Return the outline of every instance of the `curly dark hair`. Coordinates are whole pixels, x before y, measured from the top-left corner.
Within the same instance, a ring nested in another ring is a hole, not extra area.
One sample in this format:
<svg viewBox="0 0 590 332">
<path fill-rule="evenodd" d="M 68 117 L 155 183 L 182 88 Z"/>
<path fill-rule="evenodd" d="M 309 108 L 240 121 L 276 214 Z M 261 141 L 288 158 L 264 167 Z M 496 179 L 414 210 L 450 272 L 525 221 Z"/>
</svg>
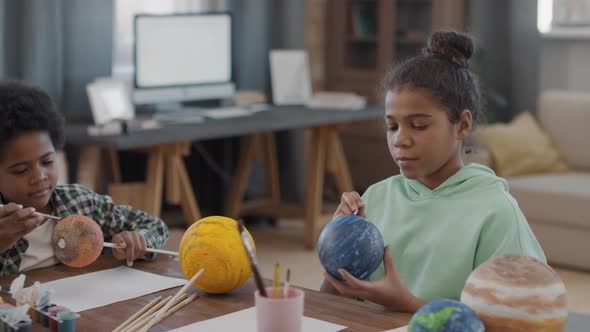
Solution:
<svg viewBox="0 0 590 332">
<path fill-rule="evenodd" d="M 449 32 L 436 32 L 431 35 L 427 47 L 423 49 L 422 54 L 408 59 L 393 68 L 386 76 L 383 83 L 385 93 L 405 86 L 423 88 L 430 91 L 438 103 L 446 109 L 449 120 L 453 123 L 457 123 L 462 112 L 467 109 L 471 111 L 474 126 L 483 114 L 483 104 L 478 80 L 474 73 L 469 69 L 469 60 L 474 52 L 474 44 L 471 37 L 465 34 L 451 31 Z"/>
<path fill-rule="evenodd" d="M 47 131 L 56 149 L 62 148 L 64 143 L 64 119 L 49 95 L 40 88 L 29 86 L 17 81 L 4 81 L 0 83 L 0 157 L 3 156 L 4 144 L 17 135 L 24 132 L 31 131 Z"/>
</svg>

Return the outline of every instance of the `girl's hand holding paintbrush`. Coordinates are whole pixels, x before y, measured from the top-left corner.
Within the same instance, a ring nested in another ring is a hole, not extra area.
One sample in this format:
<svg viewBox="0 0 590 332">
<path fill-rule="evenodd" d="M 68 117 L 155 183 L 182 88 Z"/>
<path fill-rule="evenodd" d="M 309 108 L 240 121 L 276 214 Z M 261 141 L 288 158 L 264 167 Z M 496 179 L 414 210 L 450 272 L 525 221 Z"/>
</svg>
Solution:
<svg viewBox="0 0 590 332">
<path fill-rule="evenodd" d="M 4 205 L 0 204 L 0 252 L 4 252 L 14 246 L 18 240 L 35 229 L 42 224 L 46 218 L 36 213 L 35 208 L 25 208 L 21 205 L 13 203 L 11 203 Z"/>
<path fill-rule="evenodd" d="M 334 214 L 332 219 L 347 215 L 357 215 L 366 218 L 365 211 L 365 205 L 360 196 L 357 192 L 353 191 L 354 192 L 347 192 L 343 193 L 341 197 L 341 201 Z"/>
</svg>

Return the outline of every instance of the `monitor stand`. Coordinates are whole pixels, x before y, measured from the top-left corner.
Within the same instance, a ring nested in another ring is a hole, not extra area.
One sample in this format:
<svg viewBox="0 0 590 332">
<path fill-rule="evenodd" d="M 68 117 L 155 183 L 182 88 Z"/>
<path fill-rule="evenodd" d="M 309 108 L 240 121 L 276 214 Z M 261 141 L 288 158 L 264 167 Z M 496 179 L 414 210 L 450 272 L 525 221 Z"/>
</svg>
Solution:
<svg viewBox="0 0 590 332">
<path fill-rule="evenodd" d="M 153 112 L 152 115 L 152 119 L 165 124 L 190 124 L 203 122 L 208 113 L 212 109 L 216 109 L 220 107 L 226 106 L 231 104 L 231 100 L 227 99 L 218 100 L 202 101 L 195 104 L 185 104 L 177 102 L 171 102 L 157 103 L 152 105 Z"/>
<path fill-rule="evenodd" d="M 175 87 L 149 88 L 138 88 L 134 89 L 132 97 L 134 104 L 150 104 L 187 101 L 198 101 L 217 100 L 221 99 L 232 98 L 235 93 L 235 87 L 233 83 L 227 82 L 228 83 L 209 84 L 193 86 Z"/>
</svg>

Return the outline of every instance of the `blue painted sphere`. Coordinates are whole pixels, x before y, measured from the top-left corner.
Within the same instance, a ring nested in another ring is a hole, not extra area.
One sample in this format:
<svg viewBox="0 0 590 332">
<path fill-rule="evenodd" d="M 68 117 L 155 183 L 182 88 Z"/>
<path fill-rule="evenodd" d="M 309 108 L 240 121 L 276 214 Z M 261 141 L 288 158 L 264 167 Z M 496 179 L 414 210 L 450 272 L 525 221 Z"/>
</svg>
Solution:
<svg viewBox="0 0 590 332">
<path fill-rule="evenodd" d="M 472 309 L 466 305 L 457 301 L 448 299 L 441 299 L 430 302 L 425 305 L 414 314 L 408 326 L 408 332 L 484 332 L 485 330 L 483 323 Z"/>
<path fill-rule="evenodd" d="M 317 249 L 320 261 L 325 270 L 338 280 L 342 281 L 343 279 L 338 272 L 338 269 L 342 268 L 358 279 L 367 279 L 379 266 L 383 260 L 384 250 L 384 242 L 381 234 L 374 224 L 359 216 L 355 215 L 348 215 L 339 217 L 332 221 L 324 227 L 320 234 Z"/>
</svg>

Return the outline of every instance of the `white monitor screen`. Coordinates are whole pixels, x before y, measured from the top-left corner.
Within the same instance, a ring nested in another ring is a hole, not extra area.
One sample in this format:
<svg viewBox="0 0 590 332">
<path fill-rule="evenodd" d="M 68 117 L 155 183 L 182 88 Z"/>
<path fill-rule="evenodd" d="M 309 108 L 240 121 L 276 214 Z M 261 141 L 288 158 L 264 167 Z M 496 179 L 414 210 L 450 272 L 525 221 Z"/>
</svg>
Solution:
<svg viewBox="0 0 590 332">
<path fill-rule="evenodd" d="M 155 16 L 145 15 L 136 16 L 135 27 L 135 57 L 136 87 L 143 88 L 203 84 L 231 82 L 231 15 L 225 14 L 200 14 Z"/>
</svg>

